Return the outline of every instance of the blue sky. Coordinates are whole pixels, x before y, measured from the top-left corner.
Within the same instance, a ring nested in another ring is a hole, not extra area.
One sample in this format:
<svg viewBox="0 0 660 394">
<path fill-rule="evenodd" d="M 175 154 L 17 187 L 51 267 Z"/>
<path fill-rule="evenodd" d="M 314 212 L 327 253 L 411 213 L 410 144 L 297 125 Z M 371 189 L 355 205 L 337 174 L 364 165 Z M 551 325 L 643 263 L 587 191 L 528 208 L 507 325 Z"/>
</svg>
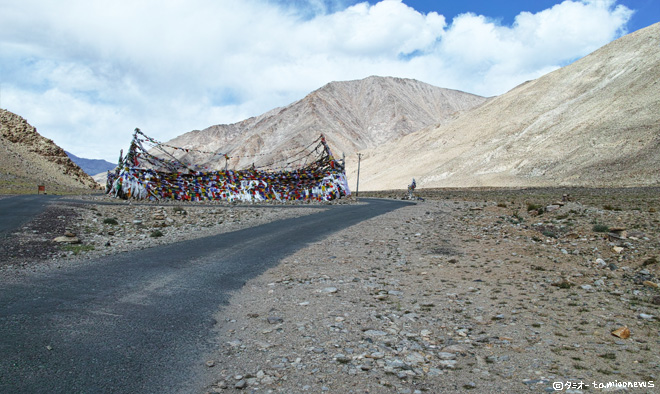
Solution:
<svg viewBox="0 0 660 394">
<path fill-rule="evenodd" d="M 660 21 L 660 0 L 530 0 L 508 1 L 476 0 L 448 1 L 389 0 L 362 2 L 353 0 L 125 0 L 103 1 L 73 0 L 0 0 L 0 106 L 25 117 L 43 135 L 77 156 L 115 161 L 120 148 L 126 148 L 135 126 L 154 138 L 164 141 L 194 129 L 239 121 L 294 102 L 331 81 L 360 79 L 373 75 L 413 78 L 434 85 L 489 96 L 502 94 L 524 81 L 537 78 L 586 55 L 625 34 Z"/>
<path fill-rule="evenodd" d="M 464 0 L 460 1 L 446 0 L 403 0 L 403 2 L 421 12 L 434 12 L 443 13 L 449 20 L 462 13 L 471 12 L 488 16 L 497 20 L 502 24 L 509 25 L 513 23 L 515 17 L 522 11 L 537 13 L 563 1 L 555 0 L 509 0 L 505 1 L 483 0 Z M 623 0 L 616 2 L 636 11 L 627 24 L 628 30 L 632 32 L 660 21 L 660 0 Z"/>
</svg>

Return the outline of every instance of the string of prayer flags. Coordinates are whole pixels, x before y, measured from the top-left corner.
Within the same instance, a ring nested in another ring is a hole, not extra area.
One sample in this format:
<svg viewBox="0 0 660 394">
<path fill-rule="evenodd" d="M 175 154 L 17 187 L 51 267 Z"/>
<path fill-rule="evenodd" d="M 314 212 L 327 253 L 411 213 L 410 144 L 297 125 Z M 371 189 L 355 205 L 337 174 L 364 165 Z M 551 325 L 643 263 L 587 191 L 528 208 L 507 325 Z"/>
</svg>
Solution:
<svg viewBox="0 0 660 394">
<path fill-rule="evenodd" d="M 192 169 L 176 160 L 166 160 L 148 154 L 141 143 L 145 139 L 152 142 L 156 141 L 136 129 L 129 151 L 114 173 L 108 172 L 106 191 L 118 198 L 135 199 L 194 201 L 219 200 L 232 202 L 285 201 L 330 201 L 350 194 L 343 165 L 335 160 L 323 135 L 315 142 L 320 141 L 311 154 L 321 150 L 321 155 L 313 162 L 297 170 L 277 171 L 270 171 L 253 168 L 235 171 L 200 171 L 199 167 Z M 173 169 L 171 172 L 141 167 L 142 162 L 161 168 Z M 145 138 L 139 140 L 138 134 Z"/>
</svg>

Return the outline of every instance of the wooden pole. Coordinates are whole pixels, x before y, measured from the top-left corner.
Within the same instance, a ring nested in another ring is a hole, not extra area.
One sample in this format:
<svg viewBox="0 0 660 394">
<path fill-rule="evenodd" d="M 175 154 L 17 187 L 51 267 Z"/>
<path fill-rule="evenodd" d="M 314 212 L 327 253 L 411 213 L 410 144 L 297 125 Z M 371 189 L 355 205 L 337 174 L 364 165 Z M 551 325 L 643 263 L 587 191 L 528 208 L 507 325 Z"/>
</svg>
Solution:
<svg viewBox="0 0 660 394">
<path fill-rule="evenodd" d="M 359 184 L 360 170 L 360 166 L 361 158 L 362 154 L 358 153 L 358 169 L 357 176 L 356 195 L 356 201 L 358 201 L 359 195 Z"/>
</svg>

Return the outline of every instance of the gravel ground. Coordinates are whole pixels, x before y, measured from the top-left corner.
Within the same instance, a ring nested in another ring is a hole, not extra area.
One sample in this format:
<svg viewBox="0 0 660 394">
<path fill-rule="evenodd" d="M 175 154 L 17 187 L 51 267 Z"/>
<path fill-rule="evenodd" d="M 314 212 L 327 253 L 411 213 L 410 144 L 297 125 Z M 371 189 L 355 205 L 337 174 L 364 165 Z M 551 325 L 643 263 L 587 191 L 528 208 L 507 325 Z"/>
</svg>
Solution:
<svg viewBox="0 0 660 394">
<path fill-rule="evenodd" d="M 573 200 L 554 205 L 566 191 L 546 189 L 538 191 L 458 191 L 426 194 L 431 199 L 355 225 L 286 258 L 281 264 L 247 283 L 218 314 L 217 351 L 200 357 L 200 367 L 216 381 L 207 392 L 292 393 L 346 393 L 553 392 L 553 385 L 562 384 L 559 391 L 578 392 L 616 391 L 603 388 L 609 383 L 630 385 L 653 382 L 654 388 L 615 388 L 627 392 L 656 392 L 660 370 L 659 274 L 660 200 L 655 190 L 572 190 Z M 211 205 L 56 205 L 8 239 L 24 241 L 2 274 L 84 263 L 91 257 L 228 231 L 294 215 L 310 214 L 323 207 L 246 207 Z M 75 233 L 82 243 L 55 247 L 51 239 L 63 232 Z M 114 218 L 118 224 L 103 223 Z M 163 236 L 150 236 L 159 230 Z"/>
<path fill-rule="evenodd" d="M 599 391 L 610 382 L 628 384 L 656 382 L 660 367 L 660 339 L 657 249 L 660 244 L 656 212 L 584 205 L 578 201 L 543 209 L 554 200 L 542 201 L 538 209 L 523 201 L 515 202 L 445 200 L 423 202 L 356 225 L 285 259 L 280 265 L 251 281 L 233 297 L 230 306 L 219 311 L 218 350 L 199 363 L 218 381 L 207 392 L 294 393 L 439 393 L 471 390 L 475 392 L 554 392 L 553 384 L 570 393 Z M 614 229 L 613 233 L 593 231 L 598 222 Z M 626 389 L 630 392 L 657 392 L 657 388 Z"/>
</svg>

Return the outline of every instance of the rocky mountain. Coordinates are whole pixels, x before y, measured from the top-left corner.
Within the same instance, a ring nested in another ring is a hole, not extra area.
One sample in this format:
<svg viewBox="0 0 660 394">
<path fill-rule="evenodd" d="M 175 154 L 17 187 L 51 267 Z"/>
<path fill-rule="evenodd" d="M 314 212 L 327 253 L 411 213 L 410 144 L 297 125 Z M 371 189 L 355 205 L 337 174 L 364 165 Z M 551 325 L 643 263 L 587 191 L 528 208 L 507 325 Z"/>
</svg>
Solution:
<svg viewBox="0 0 660 394">
<path fill-rule="evenodd" d="M 97 187 L 95 181 L 88 175 L 69 158 L 64 151 L 51 140 L 42 136 L 23 118 L 9 111 L 0 109 L 0 193 L 21 193 L 30 192 L 35 193 L 38 185 L 44 185 L 47 192 L 61 192 L 73 189 L 88 189 Z"/>
<path fill-rule="evenodd" d="M 229 168 L 244 168 L 251 165 L 276 167 L 284 164 L 286 160 L 324 134 L 334 154 L 339 158 L 343 153 L 350 156 L 359 150 L 368 149 L 409 134 L 426 126 L 445 123 L 456 117 L 461 112 L 478 106 L 485 102 L 486 98 L 458 91 L 440 88 L 410 79 L 373 76 L 362 80 L 329 83 L 289 106 L 272 110 L 264 114 L 231 125 L 215 125 L 203 130 L 195 130 L 168 141 L 168 145 L 211 152 L 228 153 L 230 157 Z M 168 152 L 188 163 L 202 164 L 214 169 L 225 168 L 225 157 L 169 150 Z"/>
<path fill-rule="evenodd" d="M 414 176 L 419 187 L 520 186 L 623 186 L 656 185 L 660 182 L 660 44 L 660 24 L 655 24 L 614 41 L 582 59 L 535 80 L 527 82 L 473 110 L 460 114 L 453 122 L 426 128 L 366 152 L 361 163 L 360 190 L 402 189 L 406 187 Z M 349 167 L 349 178 L 355 186 L 356 172 L 354 165 Z"/>
<path fill-rule="evenodd" d="M 99 159 L 91 159 L 81 158 L 69 152 L 65 151 L 66 155 L 87 174 L 93 177 L 98 174 L 105 173 L 109 170 L 113 169 L 118 165 L 115 163 L 111 163 L 105 160 Z"/>
</svg>

